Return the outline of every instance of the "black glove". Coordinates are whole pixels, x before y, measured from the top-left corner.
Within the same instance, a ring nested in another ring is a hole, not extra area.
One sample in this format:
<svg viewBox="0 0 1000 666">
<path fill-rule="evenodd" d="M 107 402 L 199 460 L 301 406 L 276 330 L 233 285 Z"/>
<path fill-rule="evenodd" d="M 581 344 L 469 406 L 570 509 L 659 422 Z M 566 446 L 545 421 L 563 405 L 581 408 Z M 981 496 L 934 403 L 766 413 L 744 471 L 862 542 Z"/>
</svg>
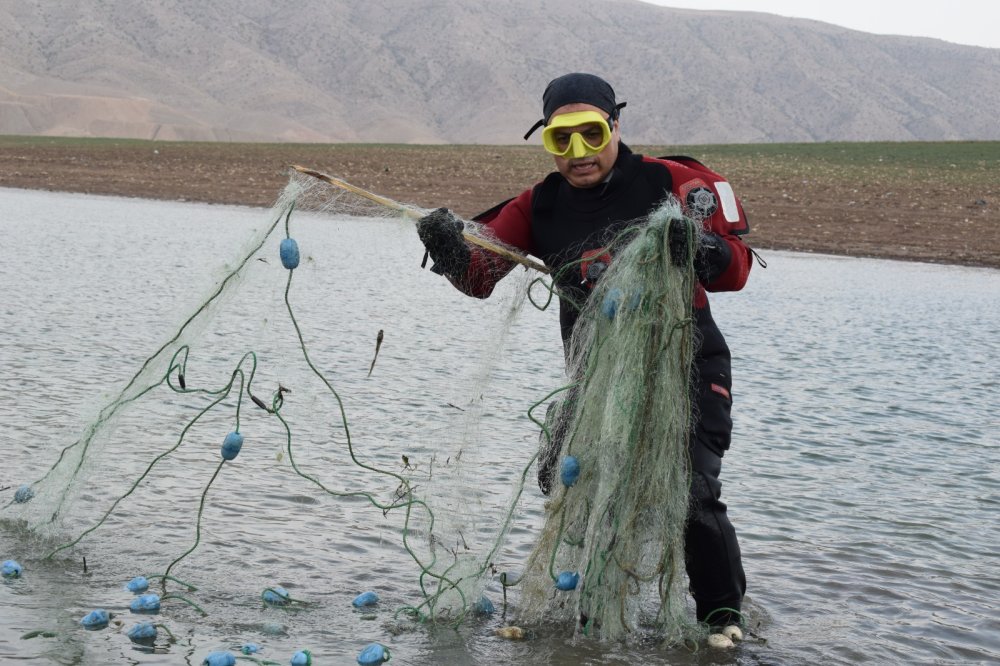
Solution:
<svg viewBox="0 0 1000 666">
<path fill-rule="evenodd" d="M 710 232 L 706 232 L 702 234 L 698 250 L 695 257 L 694 264 L 695 272 L 700 282 L 707 285 L 712 282 L 725 272 L 729 266 L 732 258 L 732 252 L 730 246 L 720 235 Z"/>
<path fill-rule="evenodd" d="M 689 249 L 692 239 L 696 239 L 700 231 L 692 220 L 682 217 L 675 217 L 670 220 L 668 231 L 668 241 L 671 257 L 671 261 L 675 266 L 682 267 L 688 263 L 689 257 Z"/>
<path fill-rule="evenodd" d="M 445 208 L 439 208 L 417 221 L 418 235 L 434 262 L 431 270 L 436 273 L 458 278 L 464 275 L 468 269 L 471 258 L 471 252 L 462 235 L 464 224 Z"/>
<path fill-rule="evenodd" d="M 694 259 L 695 273 L 701 283 L 707 284 L 719 277 L 728 267 L 732 257 L 730 247 L 721 236 L 712 232 L 702 232 L 696 223 L 686 218 L 676 218 L 671 220 L 668 233 L 668 239 L 671 255 L 671 260 L 674 265 L 681 267 L 687 265 L 692 234 L 697 238 L 697 248 Z"/>
</svg>

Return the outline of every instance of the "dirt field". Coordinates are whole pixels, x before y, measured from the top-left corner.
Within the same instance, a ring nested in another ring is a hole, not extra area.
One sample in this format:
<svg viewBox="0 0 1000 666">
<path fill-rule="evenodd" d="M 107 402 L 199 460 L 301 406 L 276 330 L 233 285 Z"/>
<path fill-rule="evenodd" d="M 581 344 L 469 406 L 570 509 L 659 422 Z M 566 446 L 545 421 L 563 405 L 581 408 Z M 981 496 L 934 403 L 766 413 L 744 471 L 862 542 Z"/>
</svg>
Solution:
<svg viewBox="0 0 1000 666">
<path fill-rule="evenodd" d="M 753 247 L 928 261 L 1000 268 L 1000 143 L 941 143 L 937 144 L 805 144 L 635 148 L 650 155 L 685 154 L 696 157 L 727 177 L 743 202 L 752 224 L 748 241 Z M 178 200 L 269 206 L 287 181 L 287 165 L 300 163 L 396 200 L 425 207 L 447 206 L 468 217 L 522 191 L 552 169 L 550 158 L 537 146 L 442 146 L 195 143 L 0 137 L 0 187 L 28 188 Z"/>
</svg>

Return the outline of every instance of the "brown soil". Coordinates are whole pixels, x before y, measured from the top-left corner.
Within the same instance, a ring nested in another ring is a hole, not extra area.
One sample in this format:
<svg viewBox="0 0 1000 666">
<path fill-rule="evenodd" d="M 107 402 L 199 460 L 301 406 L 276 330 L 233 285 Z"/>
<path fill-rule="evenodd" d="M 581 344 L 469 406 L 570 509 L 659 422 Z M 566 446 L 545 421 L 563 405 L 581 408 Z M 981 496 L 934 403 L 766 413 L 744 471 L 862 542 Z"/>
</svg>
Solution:
<svg viewBox="0 0 1000 666">
<path fill-rule="evenodd" d="M 552 168 L 551 159 L 536 147 L 181 143 L 102 140 L 0 138 L 0 186 L 258 206 L 269 206 L 287 181 L 288 164 L 302 164 L 399 201 L 425 207 L 449 206 L 464 217 L 479 212 L 533 184 Z M 706 147 L 707 156 L 692 148 L 684 149 L 727 177 L 742 200 L 752 225 L 748 242 L 755 247 L 1000 267 L 1000 173 L 995 159 L 962 163 L 943 175 L 932 155 L 927 165 L 883 166 L 862 149 L 849 167 L 815 155 L 792 155 L 748 147 Z M 645 149 L 653 155 L 671 151 L 667 149 Z"/>
</svg>

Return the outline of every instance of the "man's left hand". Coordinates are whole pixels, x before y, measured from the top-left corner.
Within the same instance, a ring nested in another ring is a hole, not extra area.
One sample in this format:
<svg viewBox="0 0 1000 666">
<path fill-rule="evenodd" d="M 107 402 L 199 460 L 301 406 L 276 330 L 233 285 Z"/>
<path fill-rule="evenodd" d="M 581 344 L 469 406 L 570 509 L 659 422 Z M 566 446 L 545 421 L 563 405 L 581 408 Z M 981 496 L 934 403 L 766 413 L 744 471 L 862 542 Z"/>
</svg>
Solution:
<svg viewBox="0 0 1000 666">
<path fill-rule="evenodd" d="M 692 234 L 697 238 L 697 247 L 694 258 L 694 269 L 699 280 L 704 284 L 710 283 L 721 275 L 728 267 L 732 256 L 728 243 L 719 235 L 712 232 L 703 232 L 694 221 L 687 218 L 676 218 L 670 221 L 668 236 L 672 264 L 681 267 L 687 264 Z"/>
</svg>

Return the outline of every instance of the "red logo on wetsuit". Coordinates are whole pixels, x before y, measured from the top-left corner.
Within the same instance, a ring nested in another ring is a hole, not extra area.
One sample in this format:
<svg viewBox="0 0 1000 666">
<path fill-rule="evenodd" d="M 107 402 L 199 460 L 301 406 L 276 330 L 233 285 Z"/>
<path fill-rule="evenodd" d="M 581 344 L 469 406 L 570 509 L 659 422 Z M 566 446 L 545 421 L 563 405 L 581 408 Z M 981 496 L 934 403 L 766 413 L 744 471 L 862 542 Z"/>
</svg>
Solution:
<svg viewBox="0 0 1000 666">
<path fill-rule="evenodd" d="M 581 272 L 581 283 L 592 289 L 603 273 L 609 266 L 611 262 L 611 254 L 604 248 L 598 248 L 600 249 L 584 251 L 581 255 L 581 260 L 580 264 Z"/>
</svg>

